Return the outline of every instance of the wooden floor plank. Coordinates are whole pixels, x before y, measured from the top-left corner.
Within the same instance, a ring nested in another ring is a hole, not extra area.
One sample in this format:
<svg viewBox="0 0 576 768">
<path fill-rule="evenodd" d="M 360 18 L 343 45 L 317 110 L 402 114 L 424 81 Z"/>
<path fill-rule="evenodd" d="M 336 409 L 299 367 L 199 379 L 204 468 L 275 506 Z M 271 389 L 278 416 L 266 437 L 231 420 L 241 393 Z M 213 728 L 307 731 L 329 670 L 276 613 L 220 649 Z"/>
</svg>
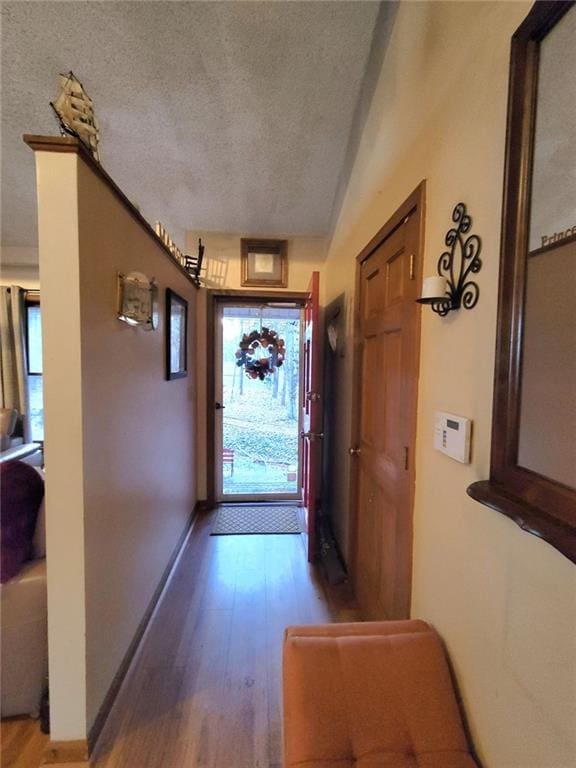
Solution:
<svg viewBox="0 0 576 768">
<path fill-rule="evenodd" d="M 269 754 L 270 765 L 281 764 L 282 756 L 282 717 L 281 696 L 282 646 L 284 631 L 287 625 L 298 623 L 301 617 L 300 609 L 297 598 L 296 584 L 293 575 L 291 558 L 287 557 L 288 549 L 281 537 L 275 537 L 268 548 L 265 564 L 266 598 L 266 620 L 268 700 Z"/>
<path fill-rule="evenodd" d="M 40 724 L 38 720 L 34 720 L 25 716 L 2 719 L 0 733 L 0 768 L 36 768 L 40 765 L 45 747 L 48 741 L 48 737 L 40 731 Z"/>
<path fill-rule="evenodd" d="M 354 607 L 346 590 L 329 588 L 317 570 L 307 564 L 301 537 L 292 535 L 210 536 L 211 514 L 197 524 L 145 639 L 141 653 L 120 695 L 95 752 L 94 763 L 97 768 L 223 768 L 279 768 L 282 761 L 281 738 L 281 656 L 284 628 L 291 624 L 354 619 Z"/>
<path fill-rule="evenodd" d="M 284 628 L 289 624 L 349 620 L 357 616 L 348 588 L 328 588 L 318 571 L 307 564 L 301 537 L 292 535 L 209 536 L 213 514 L 202 517 L 195 527 L 147 631 L 94 751 L 91 762 L 97 768 L 280 768 L 282 762 L 281 657 Z M 27 737 L 14 729 L 6 748 L 8 755 L 20 750 Z M 37 768 L 38 763 L 25 762 L 7 762 L 5 768 Z"/>
<path fill-rule="evenodd" d="M 330 591 L 316 571 L 307 564 L 300 536 L 283 535 L 209 537 L 211 519 L 208 515 L 195 529 L 145 641 L 145 646 L 132 674 L 136 681 L 152 666 L 170 662 L 180 673 L 177 696 L 170 697 L 162 686 L 155 692 L 156 708 L 172 721 L 172 730 L 160 716 L 146 723 L 147 736 L 137 727 L 138 737 L 131 738 L 130 733 L 143 719 L 122 717 L 122 711 L 132 708 L 134 698 L 145 694 L 146 688 L 135 687 L 133 680 L 120 694 L 117 707 L 119 725 L 113 738 L 103 734 L 102 744 L 109 742 L 105 756 L 98 747 L 95 764 L 100 768 L 123 768 L 143 760 L 153 768 L 221 768 L 272 768 L 281 764 L 281 653 L 284 628 L 290 624 L 337 620 L 350 608 L 343 596 Z M 106 730 L 114 731 L 114 722 L 109 722 Z"/>
</svg>

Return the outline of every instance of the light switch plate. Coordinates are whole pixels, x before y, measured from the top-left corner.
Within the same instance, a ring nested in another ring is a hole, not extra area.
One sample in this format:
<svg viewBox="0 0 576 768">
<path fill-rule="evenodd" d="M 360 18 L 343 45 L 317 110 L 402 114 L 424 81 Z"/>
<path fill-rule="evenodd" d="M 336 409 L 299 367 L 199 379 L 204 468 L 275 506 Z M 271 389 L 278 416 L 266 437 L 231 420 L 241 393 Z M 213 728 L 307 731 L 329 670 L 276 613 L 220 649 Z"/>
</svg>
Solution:
<svg viewBox="0 0 576 768">
<path fill-rule="evenodd" d="M 472 421 L 467 418 L 444 412 L 435 412 L 434 439 L 434 448 L 439 451 L 462 463 L 470 463 L 470 442 Z"/>
</svg>

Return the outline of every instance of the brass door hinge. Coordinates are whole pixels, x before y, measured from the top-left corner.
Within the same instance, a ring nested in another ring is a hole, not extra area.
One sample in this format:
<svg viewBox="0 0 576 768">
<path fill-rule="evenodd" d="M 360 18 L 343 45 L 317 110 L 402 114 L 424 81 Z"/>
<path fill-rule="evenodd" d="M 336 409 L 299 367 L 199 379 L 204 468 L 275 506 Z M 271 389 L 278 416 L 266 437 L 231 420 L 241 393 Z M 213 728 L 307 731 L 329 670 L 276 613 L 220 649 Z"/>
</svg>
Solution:
<svg viewBox="0 0 576 768">
<path fill-rule="evenodd" d="M 317 433 L 310 431 L 301 431 L 299 436 L 303 439 L 309 439 L 312 443 L 324 439 L 324 433 L 322 432 Z"/>
</svg>

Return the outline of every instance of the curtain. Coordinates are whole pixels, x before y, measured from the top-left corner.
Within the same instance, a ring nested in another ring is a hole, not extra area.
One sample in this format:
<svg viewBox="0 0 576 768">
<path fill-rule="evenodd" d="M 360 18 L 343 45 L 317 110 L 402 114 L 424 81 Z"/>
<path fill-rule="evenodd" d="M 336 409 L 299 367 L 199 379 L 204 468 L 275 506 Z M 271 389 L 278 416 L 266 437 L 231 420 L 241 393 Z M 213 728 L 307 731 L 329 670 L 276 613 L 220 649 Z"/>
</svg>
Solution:
<svg viewBox="0 0 576 768">
<path fill-rule="evenodd" d="M 18 286 L 0 287 L 0 406 L 4 408 L 16 409 L 22 419 L 24 443 L 31 442 L 31 432 L 27 375 L 26 344 L 26 314 L 25 299 L 26 291 Z"/>
</svg>

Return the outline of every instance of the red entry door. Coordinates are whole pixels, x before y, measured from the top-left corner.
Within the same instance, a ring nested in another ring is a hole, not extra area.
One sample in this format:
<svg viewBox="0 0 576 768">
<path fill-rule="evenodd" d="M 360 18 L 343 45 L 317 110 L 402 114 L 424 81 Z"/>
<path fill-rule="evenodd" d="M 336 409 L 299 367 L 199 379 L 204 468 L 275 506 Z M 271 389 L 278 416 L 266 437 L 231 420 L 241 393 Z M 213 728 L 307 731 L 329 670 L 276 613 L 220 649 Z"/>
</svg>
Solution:
<svg viewBox="0 0 576 768">
<path fill-rule="evenodd" d="M 317 553 L 317 541 L 316 514 L 320 491 L 321 447 L 323 435 L 320 431 L 321 427 L 321 409 L 319 387 L 319 347 L 318 326 L 319 304 L 319 272 L 313 272 L 309 288 L 309 294 L 304 309 L 303 358 L 304 365 L 302 395 L 302 494 L 305 511 L 308 542 L 307 549 L 309 562 L 313 561 Z"/>
</svg>

